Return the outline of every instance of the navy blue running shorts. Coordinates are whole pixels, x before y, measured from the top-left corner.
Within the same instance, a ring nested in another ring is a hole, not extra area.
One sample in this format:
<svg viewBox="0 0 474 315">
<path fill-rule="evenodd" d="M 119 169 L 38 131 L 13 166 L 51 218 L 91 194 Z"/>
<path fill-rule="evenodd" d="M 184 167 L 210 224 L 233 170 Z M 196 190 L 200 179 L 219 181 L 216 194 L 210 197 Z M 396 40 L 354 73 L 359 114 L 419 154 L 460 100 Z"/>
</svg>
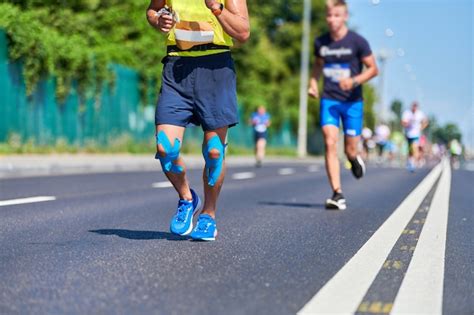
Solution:
<svg viewBox="0 0 474 315">
<path fill-rule="evenodd" d="M 256 143 L 259 139 L 265 139 L 267 138 L 267 134 L 266 130 L 265 132 L 260 132 L 254 131 L 254 139 Z"/>
<path fill-rule="evenodd" d="M 198 57 L 186 57 L 168 56 L 163 59 L 162 85 L 155 113 L 155 125 L 167 124 L 185 127 L 189 125 L 201 125 L 204 131 L 210 131 L 227 126 L 231 127 L 237 124 L 239 120 L 237 107 L 236 76 L 234 65 L 230 52 Z"/>
</svg>

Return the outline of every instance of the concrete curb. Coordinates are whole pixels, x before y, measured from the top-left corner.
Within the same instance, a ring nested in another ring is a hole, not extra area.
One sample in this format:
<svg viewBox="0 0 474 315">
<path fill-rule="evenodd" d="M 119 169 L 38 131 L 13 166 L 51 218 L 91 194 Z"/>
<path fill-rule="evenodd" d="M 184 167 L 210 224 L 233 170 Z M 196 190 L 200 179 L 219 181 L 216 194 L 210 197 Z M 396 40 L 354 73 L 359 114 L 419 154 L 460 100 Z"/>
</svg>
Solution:
<svg viewBox="0 0 474 315">
<path fill-rule="evenodd" d="M 23 177 L 63 175 L 75 174 L 92 173 L 122 172 L 143 171 L 156 171 L 161 170 L 159 162 L 155 160 L 153 155 L 103 154 L 79 154 L 75 155 L 71 154 L 61 154 L 59 155 L 12 155 L 0 156 L 0 179 Z M 321 163 L 322 158 L 309 158 L 299 159 L 295 157 L 268 157 L 265 161 L 266 164 L 283 164 L 296 162 L 306 164 L 317 163 Z M 227 156 L 226 161 L 228 166 L 233 167 L 254 165 L 255 161 L 254 156 Z M 188 169 L 198 169 L 204 167 L 204 161 L 202 157 L 197 155 L 183 155 Z"/>
</svg>

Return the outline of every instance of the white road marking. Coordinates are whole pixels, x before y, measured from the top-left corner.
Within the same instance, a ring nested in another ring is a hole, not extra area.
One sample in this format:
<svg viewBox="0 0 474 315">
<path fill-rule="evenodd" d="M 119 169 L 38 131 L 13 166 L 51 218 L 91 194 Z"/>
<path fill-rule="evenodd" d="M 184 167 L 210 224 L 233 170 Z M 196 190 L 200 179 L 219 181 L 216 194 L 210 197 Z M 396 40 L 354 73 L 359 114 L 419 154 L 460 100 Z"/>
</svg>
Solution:
<svg viewBox="0 0 474 315">
<path fill-rule="evenodd" d="M 442 170 L 442 163 L 439 163 L 407 197 L 403 201 L 399 206 L 352 258 L 348 261 L 297 314 L 352 314 L 356 312 L 358 307 L 366 293 L 402 232 L 404 228 L 408 223 L 437 179 Z"/>
<path fill-rule="evenodd" d="M 290 175 L 295 173 L 295 170 L 292 168 L 281 168 L 283 169 L 279 169 L 278 174 L 281 175 Z"/>
<path fill-rule="evenodd" d="M 166 182 L 161 182 L 153 183 L 152 186 L 154 188 L 168 188 L 173 187 L 172 183 L 168 181 L 164 181 Z"/>
<path fill-rule="evenodd" d="M 402 283 L 392 309 L 391 314 L 442 314 L 444 274 L 445 266 L 445 254 L 449 206 L 451 179 L 451 169 L 448 161 L 444 159 L 444 170 L 436 191 L 433 197 L 429 211 L 410 264 Z"/>
<path fill-rule="evenodd" d="M 312 172 L 318 172 L 320 170 L 319 166 L 315 165 L 312 165 L 308 167 L 308 172 L 314 173 Z"/>
<path fill-rule="evenodd" d="M 242 172 L 240 173 L 236 173 L 232 175 L 232 179 L 239 180 L 250 179 L 255 177 L 255 173 L 251 172 Z"/>
<path fill-rule="evenodd" d="M 56 200 L 56 197 L 52 196 L 36 196 L 38 197 L 33 197 L 17 199 L 6 200 L 0 201 L 0 206 L 6 206 L 23 204 L 34 203 L 50 201 Z"/>
<path fill-rule="evenodd" d="M 465 170 L 470 171 L 474 171 L 474 163 L 470 162 L 471 163 L 467 163 L 465 166 Z"/>
</svg>

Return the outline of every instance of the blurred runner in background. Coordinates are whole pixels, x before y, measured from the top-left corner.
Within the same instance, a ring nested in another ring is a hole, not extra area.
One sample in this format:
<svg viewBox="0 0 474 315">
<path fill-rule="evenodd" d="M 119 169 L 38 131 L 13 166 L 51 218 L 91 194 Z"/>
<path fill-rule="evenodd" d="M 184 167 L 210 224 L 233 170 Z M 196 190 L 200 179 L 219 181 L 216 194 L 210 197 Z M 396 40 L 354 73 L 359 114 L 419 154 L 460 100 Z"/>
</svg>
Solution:
<svg viewBox="0 0 474 315">
<path fill-rule="evenodd" d="M 370 152 L 373 147 L 373 141 L 372 139 L 373 133 L 371 129 L 367 127 L 363 127 L 361 135 L 362 139 L 362 152 L 361 156 L 364 161 L 368 161 Z"/>
<path fill-rule="evenodd" d="M 405 136 L 408 143 L 408 153 L 407 168 L 410 172 L 414 172 L 420 163 L 420 157 L 419 144 L 421 135 L 423 130 L 427 127 L 429 123 L 427 118 L 425 114 L 420 110 L 417 102 L 413 102 L 413 103 L 410 109 L 403 112 L 401 123 L 404 128 Z"/>
<path fill-rule="evenodd" d="M 389 127 L 383 122 L 380 123 L 380 124 L 376 126 L 375 131 L 375 140 L 377 148 L 378 159 L 378 163 L 379 162 L 383 161 L 384 155 L 384 151 L 392 151 L 390 150 L 386 150 L 389 149 L 389 141 L 391 132 Z"/>
<path fill-rule="evenodd" d="M 270 116 L 266 111 L 266 108 L 263 106 L 259 106 L 256 112 L 252 113 L 250 122 L 253 127 L 254 131 L 255 152 L 256 160 L 256 167 L 261 167 L 265 156 L 265 152 L 267 140 L 267 130 L 271 123 Z"/>
</svg>

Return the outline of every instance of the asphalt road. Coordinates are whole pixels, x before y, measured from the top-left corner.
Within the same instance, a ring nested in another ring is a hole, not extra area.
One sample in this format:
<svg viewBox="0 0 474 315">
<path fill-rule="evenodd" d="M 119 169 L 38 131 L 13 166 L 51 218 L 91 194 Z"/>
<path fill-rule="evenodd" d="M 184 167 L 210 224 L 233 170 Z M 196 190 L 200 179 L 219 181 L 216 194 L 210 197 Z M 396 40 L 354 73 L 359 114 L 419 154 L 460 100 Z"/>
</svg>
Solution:
<svg viewBox="0 0 474 315">
<path fill-rule="evenodd" d="M 260 169 L 237 167 L 229 169 L 220 200 L 217 221 L 219 236 L 215 242 L 197 242 L 169 233 L 169 221 L 175 210 L 178 198 L 159 171 L 77 175 L 7 179 L 0 181 L 0 314 L 13 314 L 304 314 L 319 313 L 325 310 L 363 314 L 416 312 L 438 310 L 446 314 L 474 314 L 473 235 L 473 172 L 468 170 L 450 170 L 448 165 L 423 169 L 412 174 L 403 169 L 370 166 L 367 176 L 357 182 L 347 170 L 343 170 L 343 187 L 349 208 L 344 211 L 328 211 L 322 206 L 330 193 L 323 166 L 314 164 L 286 165 L 275 163 Z M 191 184 L 202 196 L 201 171 L 191 170 L 189 176 Z M 424 283 L 428 288 L 413 287 L 412 283 Z"/>
</svg>

